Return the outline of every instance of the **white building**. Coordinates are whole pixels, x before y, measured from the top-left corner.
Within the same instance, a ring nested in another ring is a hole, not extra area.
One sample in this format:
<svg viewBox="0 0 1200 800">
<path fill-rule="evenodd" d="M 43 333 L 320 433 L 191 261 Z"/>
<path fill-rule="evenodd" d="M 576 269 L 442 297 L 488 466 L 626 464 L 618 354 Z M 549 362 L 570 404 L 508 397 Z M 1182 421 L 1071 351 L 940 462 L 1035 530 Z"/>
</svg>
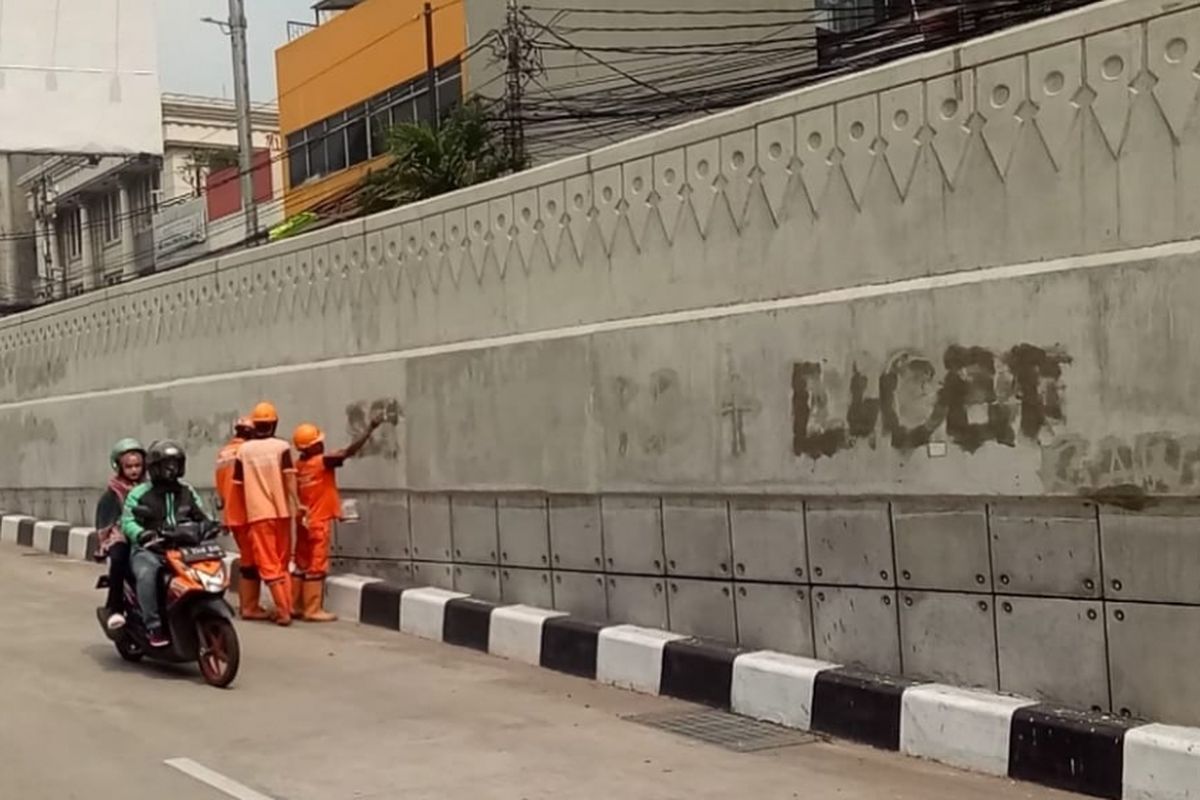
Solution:
<svg viewBox="0 0 1200 800">
<path fill-rule="evenodd" d="M 35 275 L 31 277 L 32 286 L 17 286 L 16 296 L 32 296 L 42 300 L 79 293 L 148 273 L 164 266 L 163 249 L 155 243 L 156 216 L 162 211 L 178 219 L 183 208 L 192 229 L 184 244 L 188 253 L 202 254 L 243 238 L 236 166 L 228 168 L 229 177 L 210 180 L 215 167 L 236 163 L 237 134 L 236 115 L 233 100 L 164 93 L 162 100 L 163 157 L 116 157 L 55 156 L 44 161 L 17 179 L 33 218 L 37 252 Z M 282 172 L 276 107 L 256 105 L 252 118 L 256 156 L 256 197 L 261 200 L 260 223 L 264 228 L 279 222 L 283 204 L 270 202 L 281 193 Z M 180 247 L 166 250 L 178 263 Z"/>
</svg>

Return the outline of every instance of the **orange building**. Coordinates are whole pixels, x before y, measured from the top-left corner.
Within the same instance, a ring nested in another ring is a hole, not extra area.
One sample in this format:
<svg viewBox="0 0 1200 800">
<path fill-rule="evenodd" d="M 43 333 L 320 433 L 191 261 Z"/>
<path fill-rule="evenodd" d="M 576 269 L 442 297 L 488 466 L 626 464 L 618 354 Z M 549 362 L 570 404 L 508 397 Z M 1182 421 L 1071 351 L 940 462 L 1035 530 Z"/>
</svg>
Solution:
<svg viewBox="0 0 1200 800">
<path fill-rule="evenodd" d="M 433 122 L 435 107 L 443 111 L 460 101 L 463 91 L 461 55 L 467 47 L 463 0 L 432 0 L 430 16 L 436 72 L 436 97 L 428 92 L 425 1 L 421 0 L 322 0 L 314 5 L 318 23 L 276 51 L 276 62 L 280 127 L 287 150 L 285 207 L 288 217 L 334 197 L 356 184 L 385 153 L 385 133 L 390 125 L 414 121 Z"/>
</svg>

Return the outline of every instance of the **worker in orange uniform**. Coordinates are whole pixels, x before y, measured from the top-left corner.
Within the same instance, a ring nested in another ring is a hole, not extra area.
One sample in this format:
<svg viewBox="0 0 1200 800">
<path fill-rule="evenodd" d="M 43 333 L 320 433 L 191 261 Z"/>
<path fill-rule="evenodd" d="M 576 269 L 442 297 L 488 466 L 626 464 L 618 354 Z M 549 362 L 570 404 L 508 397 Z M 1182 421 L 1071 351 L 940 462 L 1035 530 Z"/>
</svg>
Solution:
<svg viewBox="0 0 1200 800">
<path fill-rule="evenodd" d="M 270 616 L 261 605 L 261 581 L 253 556 L 253 549 L 249 541 L 245 501 L 241 487 L 234 482 L 237 456 L 242 445 L 255 436 L 254 424 L 249 417 L 240 417 L 234 423 L 233 436 L 218 453 L 214 479 L 224 526 L 229 530 L 237 545 L 239 553 L 240 578 L 238 588 L 240 617 L 245 620 L 264 620 Z"/>
<path fill-rule="evenodd" d="M 296 574 L 292 575 L 296 605 L 299 609 L 298 618 L 312 622 L 334 621 L 337 617 L 323 609 L 324 586 L 329 570 L 329 555 L 334 521 L 342 517 L 341 501 L 335 471 L 358 454 L 384 420 L 382 414 L 371 419 L 368 429 L 343 449 L 326 453 L 323 433 L 316 425 L 305 423 L 298 426 L 293 433 L 293 444 L 300 453 L 297 465 L 299 500 L 308 511 L 298 524 L 295 557 Z"/>
<path fill-rule="evenodd" d="M 292 597 L 288 569 L 291 558 L 291 520 L 304 511 L 297 496 L 296 474 L 289 443 L 274 436 L 278 425 L 278 414 L 273 404 L 262 402 L 255 406 L 250 418 L 254 426 L 254 437 L 240 446 L 235 464 L 234 483 L 241 488 L 245 504 L 250 550 L 261 580 L 266 583 L 276 607 L 271 618 L 279 625 L 290 625 L 292 617 Z"/>
</svg>

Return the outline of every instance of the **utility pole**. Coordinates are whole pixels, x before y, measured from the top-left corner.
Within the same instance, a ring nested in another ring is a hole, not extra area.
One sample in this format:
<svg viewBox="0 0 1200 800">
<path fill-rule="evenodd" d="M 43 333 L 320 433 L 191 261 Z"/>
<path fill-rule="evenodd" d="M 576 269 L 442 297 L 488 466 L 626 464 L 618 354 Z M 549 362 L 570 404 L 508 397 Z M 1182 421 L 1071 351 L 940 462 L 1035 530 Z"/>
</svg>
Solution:
<svg viewBox="0 0 1200 800">
<path fill-rule="evenodd" d="M 506 145 L 512 169 L 523 168 L 525 161 L 525 144 L 522 114 L 522 99 L 523 57 L 524 39 L 520 17 L 521 12 L 515 0 L 507 0 L 506 27 L 505 31 L 506 79 L 505 107 L 508 124 L 506 130 Z"/>
<path fill-rule="evenodd" d="M 43 263 L 43 272 L 49 285 L 46 290 L 52 298 L 53 294 L 53 282 L 57 276 L 60 281 L 61 298 L 65 299 L 69 293 L 69 283 L 66 263 L 62 264 L 61 275 L 55 276 L 54 261 L 52 250 L 55 244 L 53 227 L 54 215 L 53 204 L 56 198 L 56 193 L 50 183 L 48 176 L 43 172 L 37 185 L 33 196 L 35 217 L 41 224 L 42 231 L 41 240 L 34 245 Z"/>
<path fill-rule="evenodd" d="M 440 105 L 438 101 L 435 58 L 434 49 L 433 10 L 431 2 L 426 2 L 423 7 L 427 76 L 427 90 L 432 109 L 434 128 L 440 128 Z"/>
<path fill-rule="evenodd" d="M 244 0 L 229 0 L 229 26 L 232 45 L 234 88 L 238 127 L 239 163 L 242 207 L 244 215 L 247 240 L 252 240 L 258 235 L 258 223 L 257 210 L 254 199 L 253 172 L 253 149 L 246 36 L 247 26 L 244 8 Z"/>
</svg>

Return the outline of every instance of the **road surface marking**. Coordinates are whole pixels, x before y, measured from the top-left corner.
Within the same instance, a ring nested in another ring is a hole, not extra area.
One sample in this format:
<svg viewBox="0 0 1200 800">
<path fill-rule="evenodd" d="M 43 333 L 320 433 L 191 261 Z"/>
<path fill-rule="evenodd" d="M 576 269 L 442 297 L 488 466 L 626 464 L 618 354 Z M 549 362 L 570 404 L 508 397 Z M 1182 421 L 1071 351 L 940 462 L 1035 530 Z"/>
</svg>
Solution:
<svg viewBox="0 0 1200 800">
<path fill-rule="evenodd" d="M 273 800 L 271 798 L 207 768 L 200 764 L 188 758 L 176 758 L 165 760 L 165 764 L 237 800 Z"/>
</svg>

